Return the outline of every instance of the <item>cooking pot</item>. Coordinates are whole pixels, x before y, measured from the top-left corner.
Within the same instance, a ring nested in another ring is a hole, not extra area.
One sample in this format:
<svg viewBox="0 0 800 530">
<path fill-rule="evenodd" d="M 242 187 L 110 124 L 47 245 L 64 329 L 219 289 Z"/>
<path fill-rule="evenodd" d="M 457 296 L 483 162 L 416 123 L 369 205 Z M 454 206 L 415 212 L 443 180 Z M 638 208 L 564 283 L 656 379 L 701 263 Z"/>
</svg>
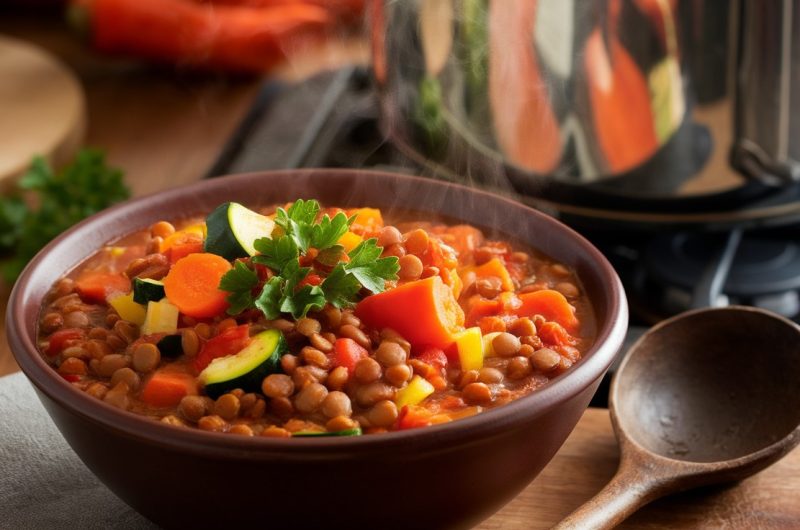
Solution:
<svg viewBox="0 0 800 530">
<path fill-rule="evenodd" d="M 798 219 L 800 210 L 795 183 L 800 175 L 793 155 L 800 152 L 800 135 L 790 135 L 795 125 L 790 86 L 799 72 L 800 33 L 790 31 L 800 12 L 800 0 L 783 0 L 767 4 L 708 0 L 385 0 L 372 4 L 371 21 L 374 75 L 380 95 L 382 124 L 390 140 L 405 154 L 447 178 L 520 193 L 568 215 L 611 218 L 639 222 L 709 222 L 708 213 L 730 222 Z"/>
</svg>

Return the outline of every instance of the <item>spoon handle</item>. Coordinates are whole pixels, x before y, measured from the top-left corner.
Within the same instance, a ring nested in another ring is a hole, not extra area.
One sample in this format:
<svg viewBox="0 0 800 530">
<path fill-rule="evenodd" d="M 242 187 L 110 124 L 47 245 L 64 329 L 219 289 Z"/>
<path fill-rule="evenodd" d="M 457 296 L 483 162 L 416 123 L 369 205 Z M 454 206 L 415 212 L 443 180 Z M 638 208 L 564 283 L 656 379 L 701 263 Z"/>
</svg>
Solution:
<svg viewBox="0 0 800 530">
<path fill-rule="evenodd" d="M 569 515 L 552 529 L 557 530 L 597 530 L 614 528 L 641 507 L 664 494 L 663 482 L 647 477 L 644 470 L 636 466 L 622 463 L 616 474 L 604 488 L 593 497 Z"/>
</svg>

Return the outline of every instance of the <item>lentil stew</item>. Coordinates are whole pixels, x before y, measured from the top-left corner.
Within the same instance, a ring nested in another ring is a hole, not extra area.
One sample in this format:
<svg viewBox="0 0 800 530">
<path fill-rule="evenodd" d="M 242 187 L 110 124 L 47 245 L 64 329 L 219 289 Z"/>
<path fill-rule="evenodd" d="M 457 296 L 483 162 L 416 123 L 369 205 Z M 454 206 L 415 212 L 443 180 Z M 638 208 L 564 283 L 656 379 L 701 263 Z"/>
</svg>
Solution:
<svg viewBox="0 0 800 530">
<path fill-rule="evenodd" d="M 362 434 L 407 429 L 457 420 L 509 402 L 533 391 L 569 369 L 593 343 L 594 323 L 591 305 L 573 271 L 539 252 L 508 241 L 491 239 L 475 226 L 403 219 L 389 224 L 378 209 L 321 209 L 315 201 L 298 201 L 289 206 L 252 211 L 236 203 L 226 203 L 204 218 L 163 221 L 104 247 L 51 288 L 39 320 L 39 347 L 44 359 L 79 390 L 120 408 L 173 425 L 234 434 L 278 437 Z"/>
</svg>

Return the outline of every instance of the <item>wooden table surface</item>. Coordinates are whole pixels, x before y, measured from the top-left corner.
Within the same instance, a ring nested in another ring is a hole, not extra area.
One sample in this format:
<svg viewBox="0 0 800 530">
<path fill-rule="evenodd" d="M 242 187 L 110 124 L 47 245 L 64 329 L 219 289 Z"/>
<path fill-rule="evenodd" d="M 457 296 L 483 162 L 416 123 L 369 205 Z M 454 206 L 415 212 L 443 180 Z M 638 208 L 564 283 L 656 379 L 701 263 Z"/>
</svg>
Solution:
<svg viewBox="0 0 800 530">
<path fill-rule="evenodd" d="M 88 109 L 87 145 L 105 149 L 111 162 L 123 168 L 135 196 L 195 181 L 203 175 L 248 107 L 260 84 L 258 79 L 233 79 L 222 76 L 180 75 L 127 61 L 111 60 L 91 54 L 55 20 L 36 20 L 15 16 L 0 17 L 0 33 L 25 38 L 50 50 L 76 71 L 86 90 Z M 800 528 L 800 451 L 796 450 L 779 463 L 761 473 L 734 486 L 710 488 L 678 495 L 652 503 L 623 524 L 621 528 Z M 556 457 L 522 494 L 478 527 L 483 530 L 549 528 L 598 491 L 613 474 L 618 460 L 617 448 L 606 409 L 589 409 Z M 295 55 L 274 74 L 287 79 L 297 79 L 326 67 L 334 67 L 348 61 L 366 61 L 366 47 L 359 41 L 347 41 Z M 0 328 L 0 376 L 18 370 L 6 343 L 4 329 Z M 9 287 L 3 286 L 0 296 L 7 299 Z"/>
</svg>

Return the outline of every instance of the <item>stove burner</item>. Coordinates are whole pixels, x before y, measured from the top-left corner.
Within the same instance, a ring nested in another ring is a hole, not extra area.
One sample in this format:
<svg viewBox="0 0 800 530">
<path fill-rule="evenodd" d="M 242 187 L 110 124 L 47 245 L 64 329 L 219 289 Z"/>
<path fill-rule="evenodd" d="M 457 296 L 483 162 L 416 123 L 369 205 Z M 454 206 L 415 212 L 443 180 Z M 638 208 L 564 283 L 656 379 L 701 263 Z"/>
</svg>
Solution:
<svg viewBox="0 0 800 530">
<path fill-rule="evenodd" d="M 735 230 L 724 238 L 719 234 L 684 232 L 657 236 L 645 247 L 635 283 L 638 296 L 645 298 L 647 303 L 655 303 L 667 314 L 675 313 L 694 307 L 745 304 L 765 308 L 791 318 L 797 317 L 800 312 L 800 246 L 793 238 L 779 234 L 744 234 Z"/>
</svg>

